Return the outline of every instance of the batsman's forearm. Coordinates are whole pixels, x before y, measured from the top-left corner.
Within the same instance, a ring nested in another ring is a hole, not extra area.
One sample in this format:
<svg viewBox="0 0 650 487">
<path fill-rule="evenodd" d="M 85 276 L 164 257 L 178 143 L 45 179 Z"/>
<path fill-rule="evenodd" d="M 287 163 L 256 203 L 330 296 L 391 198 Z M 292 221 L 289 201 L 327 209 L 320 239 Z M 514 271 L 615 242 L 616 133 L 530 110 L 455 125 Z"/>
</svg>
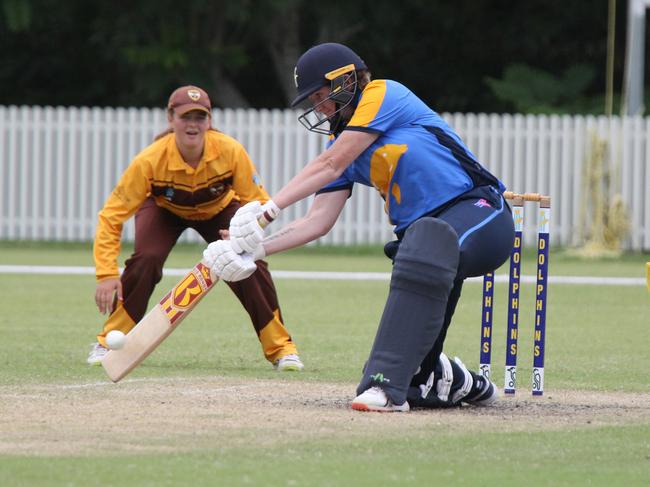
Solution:
<svg viewBox="0 0 650 487">
<path fill-rule="evenodd" d="M 277 193 L 272 198 L 275 203 L 282 209 L 287 207 L 311 195 L 340 176 L 342 170 L 337 169 L 335 162 L 329 157 L 326 151 L 311 162 L 293 178 Z"/>
<path fill-rule="evenodd" d="M 367 133 L 359 131 L 351 131 L 345 130 L 332 145 L 314 159 L 271 199 L 282 209 L 293 204 L 314 193 L 338 178 L 353 161 L 376 140 L 379 135 L 375 133 Z"/>
<path fill-rule="evenodd" d="M 306 218 L 302 218 L 292 222 L 278 231 L 263 240 L 262 244 L 267 256 L 293 248 L 301 246 L 325 235 L 330 230 L 325 228 Z"/>
</svg>

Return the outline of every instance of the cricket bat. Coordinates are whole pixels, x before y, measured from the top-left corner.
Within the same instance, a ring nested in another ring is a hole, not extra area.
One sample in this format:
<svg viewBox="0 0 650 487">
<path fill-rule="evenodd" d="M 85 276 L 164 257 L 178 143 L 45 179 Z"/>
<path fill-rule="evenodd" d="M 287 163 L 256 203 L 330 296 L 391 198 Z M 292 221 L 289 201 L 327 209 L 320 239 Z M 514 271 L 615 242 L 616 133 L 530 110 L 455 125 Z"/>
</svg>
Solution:
<svg viewBox="0 0 650 487">
<path fill-rule="evenodd" d="M 218 278 L 204 262 L 199 262 L 152 308 L 126 336 L 126 342 L 123 348 L 116 350 L 109 350 L 102 361 L 102 365 L 109 378 L 114 382 L 118 382 L 136 367 L 157 348 L 160 343 L 168 337 L 217 282 Z"/>
<path fill-rule="evenodd" d="M 126 342 L 123 348 L 116 350 L 109 350 L 102 361 L 102 365 L 109 378 L 114 382 L 118 382 L 136 367 L 157 348 L 160 343 L 168 337 L 217 282 L 218 278 L 202 260 L 197 264 L 153 307 L 126 336 Z M 259 224 L 263 229 L 273 220 L 275 216 L 266 211 L 258 219 Z"/>
</svg>

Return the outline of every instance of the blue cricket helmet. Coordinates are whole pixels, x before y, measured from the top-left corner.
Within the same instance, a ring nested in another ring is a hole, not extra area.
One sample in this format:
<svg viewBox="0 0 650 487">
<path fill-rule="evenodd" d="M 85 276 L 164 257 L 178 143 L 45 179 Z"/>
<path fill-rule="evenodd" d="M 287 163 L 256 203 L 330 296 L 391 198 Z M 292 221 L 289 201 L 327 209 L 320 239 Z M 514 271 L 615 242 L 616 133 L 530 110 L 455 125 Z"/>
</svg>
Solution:
<svg viewBox="0 0 650 487">
<path fill-rule="evenodd" d="M 298 95 L 290 105 L 294 107 L 322 87 L 330 84 L 333 79 L 345 73 L 367 68 L 364 62 L 356 53 L 346 46 L 338 43 L 324 43 L 315 46 L 306 51 L 299 59 L 294 70 L 294 79 Z"/>
</svg>

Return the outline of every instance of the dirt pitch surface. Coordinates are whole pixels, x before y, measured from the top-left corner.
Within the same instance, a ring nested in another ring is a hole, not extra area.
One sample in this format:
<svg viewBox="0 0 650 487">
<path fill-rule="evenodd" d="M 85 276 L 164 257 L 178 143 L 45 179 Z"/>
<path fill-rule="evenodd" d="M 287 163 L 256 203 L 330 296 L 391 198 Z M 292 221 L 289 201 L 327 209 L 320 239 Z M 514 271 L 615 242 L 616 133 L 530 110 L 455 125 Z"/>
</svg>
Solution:
<svg viewBox="0 0 650 487">
<path fill-rule="evenodd" d="M 323 441 L 366 436 L 374 431 L 418 437 L 434 434 L 448 435 L 468 433 L 474 430 L 500 432 L 580 429 L 609 425 L 650 424 L 650 393 L 551 391 L 541 398 L 532 398 L 527 390 L 514 397 L 502 398 L 491 408 L 466 407 L 448 410 L 420 410 L 399 414 L 360 413 L 350 410 L 349 403 L 354 395 L 354 385 L 310 382 L 291 379 L 255 380 L 214 377 L 207 379 L 128 379 L 118 384 L 105 382 L 71 385 L 0 386 L 0 454 L 33 456 L 80 455 L 92 456 L 143 453 L 188 452 L 193 450 L 246 448 L 251 445 L 281 447 L 284 441 L 288 447 L 303 440 Z"/>
</svg>

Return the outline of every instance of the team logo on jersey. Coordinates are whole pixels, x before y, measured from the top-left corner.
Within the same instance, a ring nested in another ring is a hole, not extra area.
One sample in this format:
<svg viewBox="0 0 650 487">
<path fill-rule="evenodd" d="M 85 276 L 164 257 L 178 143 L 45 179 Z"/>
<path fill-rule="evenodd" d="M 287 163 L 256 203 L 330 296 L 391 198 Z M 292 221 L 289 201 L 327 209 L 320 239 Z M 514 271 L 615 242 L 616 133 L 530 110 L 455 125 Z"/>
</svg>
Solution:
<svg viewBox="0 0 650 487">
<path fill-rule="evenodd" d="M 199 91 L 194 89 L 189 89 L 187 92 L 188 95 L 190 99 L 196 102 L 197 101 L 200 99 L 201 95 Z"/>
<path fill-rule="evenodd" d="M 225 184 L 221 182 L 219 182 L 209 187 L 209 190 L 212 196 L 217 197 L 221 196 L 224 192 L 226 188 Z"/>
<path fill-rule="evenodd" d="M 474 203 L 474 206 L 481 208 L 488 207 L 488 208 L 492 208 L 492 207 L 488 201 L 482 198 L 480 199 Z"/>
<path fill-rule="evenodd" d="M 165 191 L 164 198 L 168 200 L 168 201 L 172 201 L 174 194 L 174 189 L 171 187 L 169 187 L 165 189 Z"/>
</svg>

